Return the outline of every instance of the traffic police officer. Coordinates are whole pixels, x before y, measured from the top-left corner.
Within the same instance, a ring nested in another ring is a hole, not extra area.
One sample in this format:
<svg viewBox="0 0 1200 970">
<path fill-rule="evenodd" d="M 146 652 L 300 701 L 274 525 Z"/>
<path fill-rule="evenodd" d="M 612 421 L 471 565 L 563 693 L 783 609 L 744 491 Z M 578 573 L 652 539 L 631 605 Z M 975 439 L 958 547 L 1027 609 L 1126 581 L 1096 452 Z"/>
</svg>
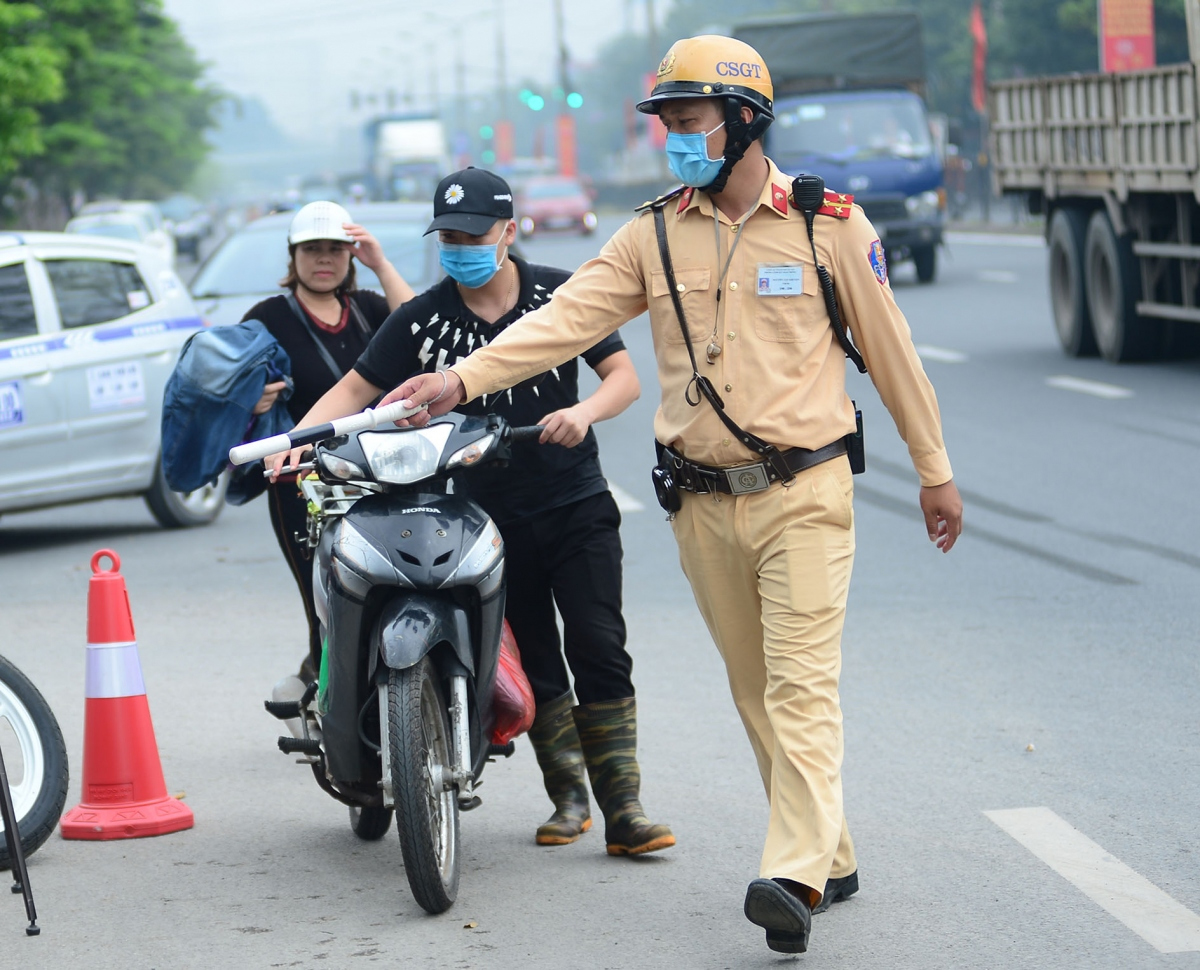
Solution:
<svg viewBox="0 0 1200 970">
<path fill-rule="evenodd" d="M 662 61 L 651 96 L 637 106 L 666 125 L 668 161 L 685 185 L 629 222 L 543 306 L 442 375 L 417 375 L 384 398 L 429 405 L 431 414 L 512 385 L 577 355 L 648 308 L 662 392 L 654 427 L 661 453 L 683 489 L 672 521 L 684 571 L 721 655 L 768 794 L 771 812 L 759 875 L 748 887 L 744 910 L 778 952 L 804 952 L 813 914 L 858 890 L 855 851 L 843 817 L 841 778 L 840 642 L 854 550 L 851 467 L 842 441 L 856 429 L 854 408 L 846 393 L 844 346 L 857 348 L 906 445 L 921 482 L 920 502 L 930 540 L 948 552 L 961 531 L 962 507 L 944 446 L 937 402 L 889 286 L 882 244 L 867 218 L 848 196 L 826 193 L 810 238 L 806 218 L 789 195 L 790 182 L 763 153 L 760 138 L 772 119 L 773 88 L 758 52 L 734 38 L 699 36 L 677 42 Z M 853 345 L 840 342 L 821 289 L 827 266 Z M 662 214 L 672 274 L 662 256 L 655 222 Z M 708 380 L 714 393 L 704 401 L 697 377 Z"/>
</svg>

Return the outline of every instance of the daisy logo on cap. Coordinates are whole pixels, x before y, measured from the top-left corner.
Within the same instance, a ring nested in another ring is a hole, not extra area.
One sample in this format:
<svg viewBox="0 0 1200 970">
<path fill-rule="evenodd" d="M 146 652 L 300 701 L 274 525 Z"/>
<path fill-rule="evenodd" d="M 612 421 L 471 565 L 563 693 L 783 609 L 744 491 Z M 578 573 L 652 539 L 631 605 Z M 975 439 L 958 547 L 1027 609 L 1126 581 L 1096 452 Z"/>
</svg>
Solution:
<svg viewBox="0 0 1200 970">
<path fill-rule="evenodd" d="M 446 190 L 444 196 L 445 201 L 451 205 L 455 205 L 461 201 L 465 196 L 464 187 L 456 183 L 449 186 Z"/>
</svg>

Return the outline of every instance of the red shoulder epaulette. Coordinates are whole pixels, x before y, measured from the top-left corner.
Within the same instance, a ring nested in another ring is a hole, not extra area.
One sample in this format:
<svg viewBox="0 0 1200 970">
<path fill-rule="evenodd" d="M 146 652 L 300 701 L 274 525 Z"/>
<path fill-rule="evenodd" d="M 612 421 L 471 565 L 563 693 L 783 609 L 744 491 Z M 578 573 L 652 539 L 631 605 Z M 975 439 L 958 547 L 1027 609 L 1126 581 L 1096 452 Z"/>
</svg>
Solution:
<svg viewBox="0 0 1200 970">
<path fill-rule="evenodd" d="M 825 194 L 825 205 L 818 209 L 816 213 L 843 219 L 849 219 L 853 202 L 853 195 L 834 192 L 826 189 Z"/>
</svg>

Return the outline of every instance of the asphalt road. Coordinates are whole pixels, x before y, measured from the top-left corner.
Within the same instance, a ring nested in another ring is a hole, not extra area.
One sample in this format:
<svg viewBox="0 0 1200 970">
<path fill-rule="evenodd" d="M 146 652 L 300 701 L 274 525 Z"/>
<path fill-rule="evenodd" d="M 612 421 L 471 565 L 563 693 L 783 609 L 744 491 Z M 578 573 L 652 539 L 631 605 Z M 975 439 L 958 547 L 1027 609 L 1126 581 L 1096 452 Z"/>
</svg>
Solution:
<svg viewBox="0 0 1200 970">
<path fill-rule="evenodd" d="M 446 916 L 428 917 L 411 901 L 395 836 L 364 845 L 351 834 L 344 809 L 318 790 L 307 771 L 276 751 L 277 725 L 261 708 L 273 682 L 299 660 L 305 635 L 296 595 L 260 503 L 227 511 L 212 528 L 163 533 L 136 499 L 6 517 L 0 522 L 1 650 L 39 684 L 60 717 L 72 759 L 71 805 L 79 800 L 87 558 L 110 544 L 122 554 L 168 789 L 185 792 L 198 821 L 191 832 L 111 844 L 49 841 L 30 862 L 44 934 L 25 939 L 18 896 L 0 909 L 0 968 L 355 967 L 364 965 L 461 968 L 752 968 L 791 964 L 819 968 L 1200 968 L 1200 941 L 1188 950 L 1188 915 L 1200 912 L 1197 655 L 1200 518 L 1190 512 L 1200 471 L 1200 362 L 1127 366 L 1064 359 L 1052 337 L 1042 248 L 998 238 L 951 240 L 937 285 L 920 288 L 902 266 L 893 281 L 939 394 L 950 452 L 967 508 L 967 534 L 945 558 L 925 538 L 906 450 L 865 377 L 848 378 L 867 419 L 868 473 L 857 481 L 858 556 L 845 639 L 846 807 L 860 857 L 861 893 L 816 919 L 809 954 L 795 959 L 773 955 L 740 911 L 746 883 L 756 874 L 767 809 L 749 748 L 727 693 L 722 667 L 696 611 L 649 484 L 655 370 L 644 320 L 623 328 L 645 385 L 642 401 L 600 429 L 604 470 L 626 498 L 626 599 L 640 708 L 644 801 L 651 815 L 674 825 L 678 847 L 639 861 L 608 859 L 599 827 L 572 847 L 535 848 L 532 830 L 550 811 L 528 743 L 484 774 L 483 807 L 463 817 L 464 870 L 458 903 Z M 525 246 L 531 259 L 572 267 L 591 254 L 617 223 L 606 218 L 596 239 L 545 237 Z M 1073 835 L 1056 818 L 1099 847 L 1091 864 L 1072 864 Z M 1174 918 L 1184 952 L 1166 953 L 1160 926 Z M 1167 897 L 1120 898 L 1139 876 Z M 1053 812 L 991 818 L 983 813 L 1037 807 Z M 1008 834 L 1018 819 L 1040 858 Z"/>
</svg>

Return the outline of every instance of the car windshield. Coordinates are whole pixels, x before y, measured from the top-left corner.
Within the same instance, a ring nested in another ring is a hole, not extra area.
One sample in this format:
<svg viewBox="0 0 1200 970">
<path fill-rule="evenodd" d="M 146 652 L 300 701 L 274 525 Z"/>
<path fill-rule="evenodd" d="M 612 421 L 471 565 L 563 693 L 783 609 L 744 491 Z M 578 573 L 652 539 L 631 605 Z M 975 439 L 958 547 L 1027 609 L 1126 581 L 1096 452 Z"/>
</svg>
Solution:
<svg viewBox="0 0 1200 970">
<path fill-rule="evenodd" d="M 560 198 L 580 195 L 584 194 L 583 186 L 578 182 L 573 180 L 535 181 L 531 180 L 525 187 L 524 194 L 527 198 L 534 199 Z"/>
<path fill-rule="evenodd" d="M 269 229 L 256 229 L 253 225 L 231 237 L 217 250 L 197 275 L 192 285 L 192 294 L 197 297 L 209 297 L 264 293 L 276 290 L 287 271 L 287 224 L 282 223 Z M 367 226 L 400 274 L 416 289 L 427 283 L 426 243 L 423 239 L 425 222 L 375 221 Z M 359 262 L 356 267 L 356 281 L 360 288 L 382 291 L 382 286 L 374 273 Z"/>
<path fill-rule="evenodd" d="M 771 153 L 778 157 L 807 155 L 842 161 L 873 157 L 923 158 L 934 152 L 928 124 L 920 99 L 906 93 L 874 96 L 858 95 L 804 98 L 778 107 L 776 119 L 771 130 Z"/>
<path fill-rule="evenodd" d="M 135 225 L 123 222 L 91 222 L 72 225 L 66 230 L 70 233 L 115 238 L 137 242 L 141 240 L 141 235 Z"/>
</svg>

